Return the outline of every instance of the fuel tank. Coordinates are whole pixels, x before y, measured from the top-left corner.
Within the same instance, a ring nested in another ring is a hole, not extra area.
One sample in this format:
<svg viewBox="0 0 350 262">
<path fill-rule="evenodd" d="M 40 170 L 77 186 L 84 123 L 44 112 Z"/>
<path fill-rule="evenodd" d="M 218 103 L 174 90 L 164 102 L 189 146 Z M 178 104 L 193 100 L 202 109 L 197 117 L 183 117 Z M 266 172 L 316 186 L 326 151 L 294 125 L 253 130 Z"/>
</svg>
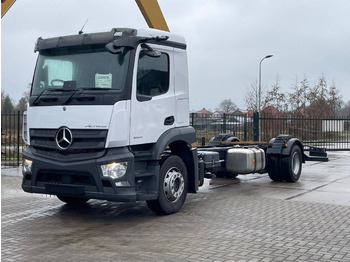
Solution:
<svg viewBox="0 0 350 262">
<path fill-rule="evenodd" d="M 263 149 L 257 148 L 232 148 L 227 151 L 226 160 L 226 170 L 232 173 L 237 174 L 245 174 L 259 172 L 265 168 L 265 153 Z"/>
</svg>

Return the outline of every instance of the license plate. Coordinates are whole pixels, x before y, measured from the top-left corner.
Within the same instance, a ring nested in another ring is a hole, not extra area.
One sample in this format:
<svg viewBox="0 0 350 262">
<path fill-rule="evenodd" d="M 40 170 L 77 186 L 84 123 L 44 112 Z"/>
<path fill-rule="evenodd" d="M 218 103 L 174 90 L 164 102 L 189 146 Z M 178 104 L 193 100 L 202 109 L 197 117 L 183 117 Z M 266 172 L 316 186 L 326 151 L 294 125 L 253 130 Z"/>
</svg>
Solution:
<svg viewBox="0 0 350 262">
<path fill-rule="evenodd" d="M 55 194 L 60 195 L 58 194 L 67 195 L 80 195 L 78 196 L 84 195 L 85 191 L 83 186 L 78 186 L 64 185 L 50 184 L 46 184 L 45 186 L 45 190 L 46 190 L 48 194 Z"/>
</svg>

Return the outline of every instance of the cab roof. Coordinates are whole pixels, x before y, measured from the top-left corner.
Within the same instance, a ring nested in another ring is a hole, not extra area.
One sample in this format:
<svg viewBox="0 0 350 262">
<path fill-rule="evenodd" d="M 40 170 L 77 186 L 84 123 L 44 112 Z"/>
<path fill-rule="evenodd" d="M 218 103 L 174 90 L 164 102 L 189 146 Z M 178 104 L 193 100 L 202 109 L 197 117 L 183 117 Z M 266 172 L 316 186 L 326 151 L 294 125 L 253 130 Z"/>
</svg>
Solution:
<svg viewBox="0 0 350 262">
<path fill-rule="evenodd" d="M 141 29 L 119 28 L 113 28 L 110 32 L 88 33 L 73 35 L 56 37 L 52 38 L 48 38 L 44 39 L 40 37 L 37 40 L 34 50 L 36 52 L 42 50 L 56 48 L 75 46 L 86 45 L 90 45 L 107 44 L 117 40 L 130 38 L 132 44 L 137 45 L 141 42 L 157 42 L 157 39 L 162 39 L 161 44 L 164 45 L 169 45 L 175 47 L 175 48 L 186 49 L 186 43 L 184 37 L 170 33 L 165 31 L 154 29 Z M 164 42 L 164 37 L 166 39 Z"/>
</svg>

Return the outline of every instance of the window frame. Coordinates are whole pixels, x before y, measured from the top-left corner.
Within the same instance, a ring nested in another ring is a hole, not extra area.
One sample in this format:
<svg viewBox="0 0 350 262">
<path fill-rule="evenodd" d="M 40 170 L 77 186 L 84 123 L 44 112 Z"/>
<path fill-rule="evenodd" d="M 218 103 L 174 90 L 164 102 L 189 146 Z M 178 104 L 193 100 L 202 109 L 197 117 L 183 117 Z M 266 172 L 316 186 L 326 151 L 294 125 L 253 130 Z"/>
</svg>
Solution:
<svg viewBox="0 0 350 262">
<path fill-rule="evenodd" d="M 139 93 L 139 86 L 138 88 L 139 80 L 139 75 L 138 77 L 139 72 L 140 58 L 141 53 L 143 50 L 141 49 L 138 55 L 138 62 L 136 70 L 136 97 L 139 102 L 149 101 L 150 100 L 154 97 L 160 96 L 168 93 L 170 89 L 170 61 L 170 55 L 168 52 L 160 51 L 161 52 L 161 56 L 159 57 L 149 57 L 151 58 L 158 59 L 165 55 L 167 62 L 166 60 L 167 67 L 165 72 L 167 73 L 167 80 L 166 87 L 160 89 L 165 90 L 165 91 L 157 93 L 158 94 L 147 94 Z M 163 72 L 163 71 L 158 70 L 158 71 Z"/>
</svg>

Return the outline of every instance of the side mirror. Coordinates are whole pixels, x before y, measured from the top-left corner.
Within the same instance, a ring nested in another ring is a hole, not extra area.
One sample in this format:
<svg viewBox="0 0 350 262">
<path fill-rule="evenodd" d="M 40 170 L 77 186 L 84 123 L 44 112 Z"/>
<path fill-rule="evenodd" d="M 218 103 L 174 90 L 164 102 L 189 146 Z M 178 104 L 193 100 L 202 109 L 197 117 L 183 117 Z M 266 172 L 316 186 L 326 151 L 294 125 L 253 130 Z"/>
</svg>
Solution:
<svg viewBox="0 0 350 262">
<path fill-rule="evenodd" d="M 153 58 L 159 57 L 161 56 L 161 52 L 153 50 L 154 51 L 146 50 L 145 49 L 144 54 L 150 57 L 155 57 Z"/>
<path fill-rule="evenodd" d="M 122 53 L 122 51 L 121 47 L 118 47 L 113 44 L 113 42 L 106 44 L 105 48 L 106 48 L 107 51 L 113 54 L 118 54 Z"/>
<path fill-rule="evenodd" d="M 141 47 L 144 48 L 142 51 L 143 54 L 151 57 L 159 57 L 161 56 L 161 52 L 153 49 L 148 45 L 146 44 L 142 44 Z"/>
</svg>

